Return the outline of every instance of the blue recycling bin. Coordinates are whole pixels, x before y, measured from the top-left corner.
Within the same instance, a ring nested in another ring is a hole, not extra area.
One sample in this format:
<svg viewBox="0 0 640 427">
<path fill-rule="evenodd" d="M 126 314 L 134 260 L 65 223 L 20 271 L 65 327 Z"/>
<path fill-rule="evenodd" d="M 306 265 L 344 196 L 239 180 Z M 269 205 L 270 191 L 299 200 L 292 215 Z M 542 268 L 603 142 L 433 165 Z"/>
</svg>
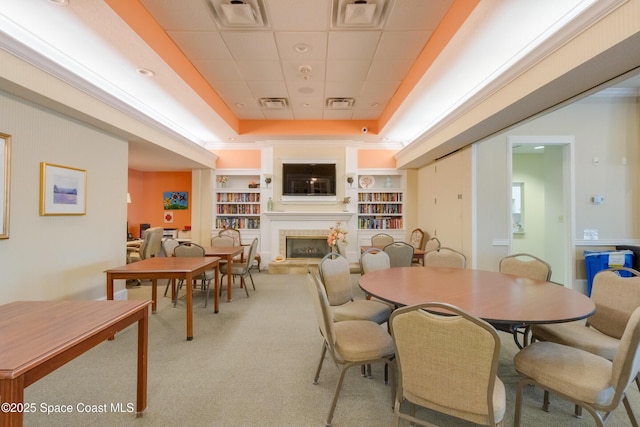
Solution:
<svg viewBox="0 0 640 427">
<path fill-rule="evenodd" d="M 633 263 L 633 252 L 629 250 L 616 250 L 612 251 L 584 251 L 587 280 L 588 290 L 588 294 L 590 297 L 594 277 L 598 272 L 609 268 L 620 267 L 624 266 L 625 267 L 631 268 Z M 631 277 L 631 273 L 625 271 L 621 271 L 617 273 L 623 277 Z"/>
</svg>

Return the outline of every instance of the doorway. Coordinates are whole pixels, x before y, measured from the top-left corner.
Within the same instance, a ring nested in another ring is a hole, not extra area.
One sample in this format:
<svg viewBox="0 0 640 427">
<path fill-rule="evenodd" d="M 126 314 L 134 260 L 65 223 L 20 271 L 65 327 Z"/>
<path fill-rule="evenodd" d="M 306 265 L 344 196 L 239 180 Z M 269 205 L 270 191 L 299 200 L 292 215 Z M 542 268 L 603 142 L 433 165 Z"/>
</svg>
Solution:
<svg viewBox="0 0 640 427">
<path fill-rule="evenodd" d="M 572 176 L 572 163 L 573 137 L 563 136 L 508 136 L 508 145 L 511 176 L 509 183 L 511 199 L 511 225 L 509 254 L 528 253 L 547 261 L 553 267 L 551 280 L 559 284 L 572 286 L 571 267 L 573 258 L 571 250 Z"/>
</svg>

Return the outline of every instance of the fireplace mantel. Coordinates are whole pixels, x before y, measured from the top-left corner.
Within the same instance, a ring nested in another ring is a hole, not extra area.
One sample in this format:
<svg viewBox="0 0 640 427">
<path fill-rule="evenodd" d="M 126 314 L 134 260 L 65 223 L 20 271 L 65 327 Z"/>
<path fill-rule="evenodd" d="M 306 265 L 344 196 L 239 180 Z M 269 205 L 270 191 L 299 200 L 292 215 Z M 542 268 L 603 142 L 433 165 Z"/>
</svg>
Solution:
<svg viewBox="0 0 640 427">
<path fill-rule="evenodd" d="M 352 212 L 307 212 L 275 211 L 262 213 L 272 221 L 310 221 L 318 220 L 322 221 L 326 220 L 341 221 L 348 221 L 353 217 L 354 213 Z"/>
</svg>

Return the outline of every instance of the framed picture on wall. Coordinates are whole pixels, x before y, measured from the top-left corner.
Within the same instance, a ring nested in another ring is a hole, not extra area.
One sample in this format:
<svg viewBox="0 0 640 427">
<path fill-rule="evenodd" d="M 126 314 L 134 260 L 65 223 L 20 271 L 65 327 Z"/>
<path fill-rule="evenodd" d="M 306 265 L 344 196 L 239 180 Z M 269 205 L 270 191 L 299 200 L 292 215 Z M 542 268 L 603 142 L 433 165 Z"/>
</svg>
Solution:
<svg viewBox="0 0 640 427">
<path fill-rule="evenodd" d="M 171 191 L 173 192 L 163 192 L 163 205 L 165 210 L 184 210 L 188 209 L 188 192 Z"/>
<path fill-rule="evenodd" d="M 10 144 L 11 138 L 9 134 L 0 133 L 0 239 L 5 239 L 9 238 L 9 203 L 10 181 Z"/>
<path fill-rule="evenodd" d="M 40 215 L 86 215 L 86 170 L 41 162 L 40 167 Z"/>
</svg>

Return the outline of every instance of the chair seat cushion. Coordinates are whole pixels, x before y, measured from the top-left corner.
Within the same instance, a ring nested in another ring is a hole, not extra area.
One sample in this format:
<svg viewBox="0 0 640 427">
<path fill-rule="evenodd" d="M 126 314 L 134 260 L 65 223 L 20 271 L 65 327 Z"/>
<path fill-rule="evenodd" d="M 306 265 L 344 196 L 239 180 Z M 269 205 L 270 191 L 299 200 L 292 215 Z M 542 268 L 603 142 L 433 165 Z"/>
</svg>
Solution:
<svg viewBox="0 0 640 427">
<path fill-rule="evenodd" d="M 571 347 L 551 342 L 535 342 L 517 353 L 514 358 L 514 365 L 517 372 L 555 391 L 569 395 L 579 400 L 592 404 L 601 406 L 607 404 L 613 396 L 614 390 L 611 385 L 612 371 L 612 362 L 594 354 Z"/>
<path fill-rule="evenodd" d="M 583 321 L 564 323 L 540 325 L 533 325 L 531 329 L 532 335 L 537 339 L 541 341 L 548 341 L 566 345 L 572 347 L 579 348 L 612 361 L 618 349 L 620 341 L 617 339 L 602 333 L 591 327 L 587 327 Z"/>
<path fill-rule="evenodd" d="M 387 321 L 391 313 L 391 309 L 387 304 L 375 301 L 367 300 L 354 300 L 342 305 L 333 307 L 333 316 L 335 322 L 340 322 L 348 320 L 369 320 L 379 324 L 381 324 Z"/>
<path fill-rule="evenodd" d="M 338 354 L 342 357 L 345 362 L 357 362 L 377 359 L 390 356 L 394 354 L 394 348 L 393 339 L 385 329 L 378 324 L 371 321 L 357 320 L 346 320 L 348 321 L 336 322 L 334 325 L 336 348 Z"/>
</svg>

